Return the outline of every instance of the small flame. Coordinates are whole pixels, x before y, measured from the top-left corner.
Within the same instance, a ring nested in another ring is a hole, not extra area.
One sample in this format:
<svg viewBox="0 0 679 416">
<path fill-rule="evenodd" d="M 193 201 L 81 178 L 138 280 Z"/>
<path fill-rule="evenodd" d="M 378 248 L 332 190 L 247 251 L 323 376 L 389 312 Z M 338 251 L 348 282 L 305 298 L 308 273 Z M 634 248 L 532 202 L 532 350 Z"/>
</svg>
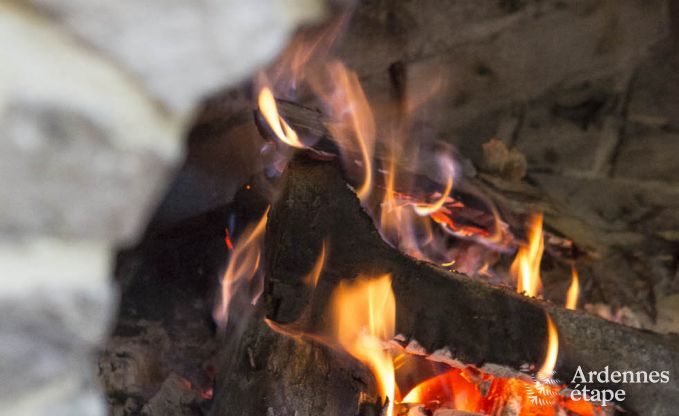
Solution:
<svg viewBox="0 0 679 416">
<path fill-rule="evenodd" d="M 414 206 L 414 210 L 418 216 L 428 216 L 440 210 L 448 198 L 453 187 L 454 169 L 451 158 L 446 158 L 444 163 L 447 174 L 447 179 L 445 188 L 438 200 L 430 204 L 425 204 L 421 203 Z"/>
<path fill-rule="evenodd" d="M 273 93 L 267 86 L 261 88 L 258 99 L 258 107 L 262 115 L 279 140 L 292 147 L 302 149 L 307 147 L 302 143 L 301 143 L 297 134 L 279 114 L 277 105 Z"/>
<path fill-rule="evenodd" d="M 395 331 L 395 300 L 391 285 L 391 276 L 387 274 L 376 278 L 359 277 L 352 283 L 341 282 L 334 294 L 332 303 L 336 329 L 335 334 L 338 342 L 349 354 L 370 367 L 376 379 L 380 396 L 386 397 L 389 402 L 386 415 L 392 416 L 393 412 L 396 387 L 394 368 L 392 356 L 384 342 L 393 338 Z"/>
<path fill-rule="evenodd" d="M 322 270 L 325 264 L 326 256 L 326 243 L 327 242 L 323 241 L 320 253 L 311 271 L 303 280 L 305 284 L 312 288 L 316 287 Z"/>
<path fill-rule="evenodd" d="M 229 306 L 239 286 L 244 284 L 247 285 L 251 284 L 257 275 L 259 270 L 262 253 L 262 242 L 264 233 L 266 226 L 269 207 L 255 226 L 250 225 L 245 230 L 234 246 L 226 271 L 223 276 L 221 282 L 221 296 L 213 314 L 214 319 L 220 327 L 225 327 L 228 322 L 229 314 Z M 253 293 L 252 302 L 255 302 L 260 293 Z"/>
<path fill-rule="evenodd" d="M 546 355 L 543 363 L 537 374 L 537 379 L 540 381 L 546 380 L 552 377 L 556 364 L 558 356 L 559 342 L 557 329 L 548 313 L 547 315 L 548 335 L 548 346 Z"/>
<path fill-rule="evenodd" d="M 572 280 L 569 288 L 567 294 L 565 308 L 573 310 L 577 309 L 577 303 L 578 301 L 580 288 L 579 283 L 579 278 L 577 270 L 574 265 L 572 268 Z"/>
<path fill-rule="evenodd" d="M 540 269 L 540 265 L 544 248 L 544 241 L 542 229 L 543 223 L 543 215 L 540 213 L 533 217 L 529 225 L 528 240 L 528 245 L 520 247 L 516 257 L 511 267 L 511 273 L 518 280 L 517 287 L 517 292 L 533 297 L 537 296 L 541 286 Z"/>
</svg>

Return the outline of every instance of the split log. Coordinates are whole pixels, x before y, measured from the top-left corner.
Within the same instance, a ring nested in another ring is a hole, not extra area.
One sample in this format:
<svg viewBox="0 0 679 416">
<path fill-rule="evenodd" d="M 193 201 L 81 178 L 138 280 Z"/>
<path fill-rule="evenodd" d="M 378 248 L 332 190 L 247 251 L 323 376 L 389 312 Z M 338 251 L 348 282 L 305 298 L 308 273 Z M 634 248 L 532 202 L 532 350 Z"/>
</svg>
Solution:
<svg viewBox="0 0 679 416">
<path fill-rule="evenodd" d="M 347 416 L 360 415 L 361 391 L 374 390 L 374 384 L 365 368 L 358 366 L 346 356 L 321 344 L 306 341 L 278 333 L 264 323 L 262 310 L 259 306 L 254 318 L 250 319 L 242 336 L 234 336 L 228 332 L 220 351 L 220 370 L 215 391 L 215 398 L 210 415 L 215 416 L 247 416 L 256 415 L 279 416 L 330 415 Z"/>
<path fill-rule="evenodd" d="M 670 371 L 671 383 L 608 385 L 626 390 L 627 398 L 621 405 L 632 414 L 661 416 L 674 414 L 679 404 L 679 383 L 672 379 L 679 373 L 679 340 L 676 336 L 663 335 L 622 326 L 581 312 L 568 311 L 558 306 L 521 296 L 506 288 L 495 287 L 459 274 L 451 273 L 408 257 L 385 243 L 376 230 L 369 216 L 362 210 L 355 195 L 346 185 L 336 164 L 299 157 L 288 167 L 285 191 L 270 212 L 266 240 L 266 289 L 261 307 L 273 321 L 282 324 L 294 323 L 311 333 L 323 330 L 328 323 L 326 312 L 330 295 L 340 281 L 362 275 L 391 274 L 397 305 L 397 331 L 409 341 L 415 341 L 428 352 L 447 350 L 455 360 L 487 369 L 497 366 L 517 370 L 525 363 L 540 363 L 545 355 L 547 334 L 545 312 L 549 312 L 558 328 L 560 345 L 557 377 L 565 382 L 571 380 L 578 365 L 585 371 L 601 371 L 608 365 L 611 370 Z M 299 393 L 311 397 L 322 396 L 324 401 L 343 394 L 341 388 L 328 386 L 318 374 L 299 372 L 303 384 L 312 391 Z M 302 281 L 316 259 L 324 239 L 329 247 L 326 265 L 316 288 L 312 290 Z M 225 395 L 224 403 L 235 403 L 251 395 L 240 395 L 232 382 L 220 385 L 217 396 Z M 263 383 L 282 388 L 276 379 L 270 379 Z M 257 398 L 265 402 L 272 400 L 268 393 Z M 323 414 L 349 415 L 352 413 L 331 411 Z M 289 359 L 292 364 L 298 359 L 295 350 Z M 245 377 L 249 371 L 241 371 L 236 377 Z M 321 362 L 310 360 L 309 369 Z M 267 363 L 267 352 L 260 352 Z M 243 351 L 238 350 L 237 356 L 244 357 Z M 332 362 L 327 371 L 333 371 Z"/>
</svg>

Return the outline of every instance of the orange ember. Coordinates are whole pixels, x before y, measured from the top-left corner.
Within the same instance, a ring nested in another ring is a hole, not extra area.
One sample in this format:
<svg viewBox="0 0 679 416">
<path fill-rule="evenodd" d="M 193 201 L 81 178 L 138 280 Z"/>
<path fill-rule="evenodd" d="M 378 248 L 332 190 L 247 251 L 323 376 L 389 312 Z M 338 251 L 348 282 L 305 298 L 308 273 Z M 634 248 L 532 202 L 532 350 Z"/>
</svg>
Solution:
<svg viewBox="0 0 679 416">
<path fill-rule="evenodd" d="M 523 379 L 494 377 L 470 368 L 453 369 L 424 381 L 412 389 L 404 398 L 402 403 L 421 404 L 434 411 L 439 408 L 444 408 L 493 415 L 510 408 L 515 410 L 517 416 L 556 416 L 561 414 L 559 408 L 566 409 L 580 416 L 593 416 L 599 414 L 597 408 L 591 403 L 584 401 L 575 401 L 559 393 L 565 386 L 550 384 L 539 384 Z"/>
<path fill-rule="evenodd" d="M 517 292 L 532 297 L 537 296 L 541 286 L 540 269 L 540 265 L 544 248 L 544 241 L 542 229 L 543 221 L 543 215 L 540 213 L 532 217 L 529 225 L 528 238 L 528 245 L 520 247 L 511 268 L 511 273 L 517 280 Z"/>
</svg>

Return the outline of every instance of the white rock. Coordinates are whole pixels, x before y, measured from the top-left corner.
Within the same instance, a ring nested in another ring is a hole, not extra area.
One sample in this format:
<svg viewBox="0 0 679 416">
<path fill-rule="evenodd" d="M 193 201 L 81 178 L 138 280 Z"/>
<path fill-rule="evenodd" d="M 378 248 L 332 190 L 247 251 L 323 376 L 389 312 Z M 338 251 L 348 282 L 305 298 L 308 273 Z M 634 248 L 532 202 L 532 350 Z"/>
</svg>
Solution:
<svg viewBox="0 0 679 416">
<path fill-rule="evenodd" d="M 67 29 L 111 58 L 116 64 L 128 71 L 162 104 L 173 113 L 184 114 L 193 109 L 198 99 L 222 87 L 242 80 L 277 54 L 298 24 L 319 18 L 324 10 L 324 0 L 205 0 L 198 2 L 191 0 L 30 0 L 33 4 L 47 12 Z"/>
</svg>

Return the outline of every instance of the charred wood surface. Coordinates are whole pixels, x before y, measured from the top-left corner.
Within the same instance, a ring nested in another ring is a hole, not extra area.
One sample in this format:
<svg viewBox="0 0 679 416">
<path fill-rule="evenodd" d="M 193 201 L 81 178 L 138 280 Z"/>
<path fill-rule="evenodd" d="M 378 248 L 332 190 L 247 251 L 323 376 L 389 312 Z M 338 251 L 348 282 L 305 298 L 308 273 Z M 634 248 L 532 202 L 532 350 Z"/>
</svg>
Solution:
<svg viewBox="0 0 679 416">
<path fill-rule="evenodd" d="M 359 415 L 361 392 L 366 391 L 373 382 L 366 369 L 357 365 L 346 356 L 322 344 L 285 335 L 273 330 L 264 322 L 262 314 L 258 312 L 255 318 L 248 320 L 244 333 L 237 337 L 230 331 L 223 341 L 220 358 L 220 372 L 215 391 L 215 397 L 210 416 L 249 416 L 256 415 L 279 416 L 323 415 L 354 416 Z"/>
</svg>

